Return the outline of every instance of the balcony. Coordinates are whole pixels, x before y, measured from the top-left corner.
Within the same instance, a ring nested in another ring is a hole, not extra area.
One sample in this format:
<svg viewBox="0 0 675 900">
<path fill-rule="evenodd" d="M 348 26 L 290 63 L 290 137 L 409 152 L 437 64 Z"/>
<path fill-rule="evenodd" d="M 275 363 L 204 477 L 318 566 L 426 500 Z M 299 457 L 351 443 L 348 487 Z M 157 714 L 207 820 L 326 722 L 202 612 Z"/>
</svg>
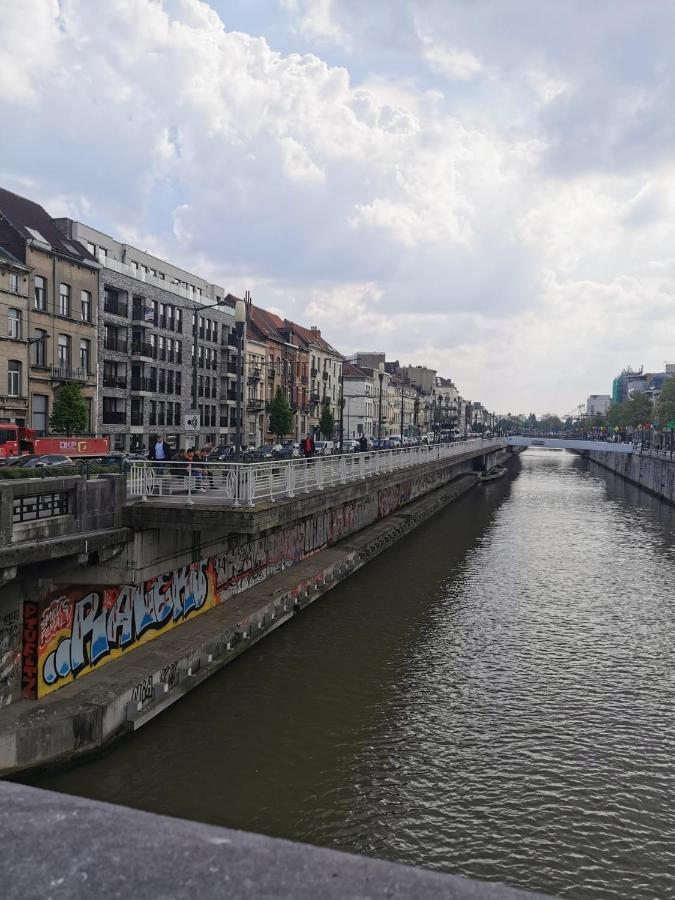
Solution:
<svg viewBox="0 0 675 900">
<path fill-rule="evenodd" d="M 104 300 L 104 312 L 123 317 L 128 317 L 128 303 L 113 298 L 107 297 Z"/>
<path fill-rule="evenodd" d="M 318 374 L 318 369 L 313 367 L 311 369 L 311 376 L 312 378 L 316 378 Z"/>
<path fill-rule="evenodd" d="M 309 380 L 308 376 L 304 375 L 300 377 L 300 383 L 305 386 L 309 384 Z"/>
<path fill-rule="evenodd" d="M 83 368 L 72 368 L 66 364 L 59 364 L 51 366 L 51 374 L 52 380 L 65 381 L 75 381 L 86 382 L 89 377 L 89 372 Z"/>
<path fill-rule="evenodd" d="M 322 376 L 323 381 L 327 381 L 329 377 L 329 373 L 327 371 L 323 371 Z"/>
<path fill-rule="evenodd" d="M 320 395 L 318 391 L 311 391 L 310 394 L 309 398 L 311 403 L 319 403 L 321 398 L 320 399 Z"/>
<path fill-rule="evenodd" d="M 265 405 L 264 400 L 257 398 L 248 398 L 246 405 L 247 409 L 251 411 L 262 411 Z"/>
<path fill-rule="evenodd" d="M 108 388 L 119 389 L 126 390 L 127 384 L 127 380 L 126 376 L 103 376 L 103 387 Z"/>
<path fill-rule="evenodd" d="M 106 338 L 104 345 L 104 349 L 125 354 L 128 352 L 128 341 L 124 338 L 119 338 L 112 336 Z"/>
<path fill-rule="evenodd" d="M 142 356 L 154 359 L 155 357 L 155 347 L 148 342 L 142 341 L 132 340 L 131 351 L 132 356 Z"/>
<path fill-rule="evenodd" d="M 248 371 L 248 381 L 259 381 L 261 377 L 261 372 L 259 368 L 250 368 Z"/>
<path fill-rule="evenodd" d="M 123 411 L 118 411 L 114 410 L 112 411 L 104 409 L 102 419 L 103 424 L 117 424 L 119 425 L 126 424 L 126 413 Z"/>
<path fill-rule="evenodd" d="M 155 324 L 155 316 L 153 306 L 142 306 L 134 305 L 132 312 L 132 321 L 151 323 Z"/>
<path fill-rule="evenodd" d="M 147 377 L 140 376 L 132 376 L 131 383 L 131 390 L 135 392 L 139 392 L 156 393 L 157 389 L 157 382 Z"/>
</svg>

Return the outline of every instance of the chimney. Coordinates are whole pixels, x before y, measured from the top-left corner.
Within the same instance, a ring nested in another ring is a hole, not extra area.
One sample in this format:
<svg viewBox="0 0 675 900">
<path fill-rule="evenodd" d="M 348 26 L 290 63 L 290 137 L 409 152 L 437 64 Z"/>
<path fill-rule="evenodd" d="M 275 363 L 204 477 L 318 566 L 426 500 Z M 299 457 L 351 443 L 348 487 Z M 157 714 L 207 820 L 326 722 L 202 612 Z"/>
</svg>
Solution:
<svg viewBox="0 0 675 900">
<path fill-rule="evenodd" d="M 321 332 L 317 325 L 313 325 L 310 329 L 312 336 L 316 338 L 321 338 Z"/>
</svg>

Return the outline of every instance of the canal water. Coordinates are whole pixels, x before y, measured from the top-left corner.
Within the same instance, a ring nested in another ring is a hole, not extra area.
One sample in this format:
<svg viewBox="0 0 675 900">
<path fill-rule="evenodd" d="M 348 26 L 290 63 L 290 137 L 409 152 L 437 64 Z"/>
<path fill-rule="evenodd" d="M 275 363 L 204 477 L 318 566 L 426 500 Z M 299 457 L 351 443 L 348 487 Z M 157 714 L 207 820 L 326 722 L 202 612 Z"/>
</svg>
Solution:
<svg viewBox="0 0 675 900">
<path fill-rule="evenodd" d="M 139 732 L 90 762 L 40 780 L 41 786 L 153 811 L 299 840 L 569 897 L 675 898 L 675 510 L 569 453 L 529 450 L 513 464 L 513 477 L 481 486 L 431 520 Z"/>
</svg>

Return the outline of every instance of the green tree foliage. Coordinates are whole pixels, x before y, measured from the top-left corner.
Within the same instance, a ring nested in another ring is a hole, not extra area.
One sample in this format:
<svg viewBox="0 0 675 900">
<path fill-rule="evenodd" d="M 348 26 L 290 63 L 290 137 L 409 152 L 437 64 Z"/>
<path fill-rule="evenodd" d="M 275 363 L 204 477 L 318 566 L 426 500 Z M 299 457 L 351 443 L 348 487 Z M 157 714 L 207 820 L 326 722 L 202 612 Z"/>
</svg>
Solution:
<svg viewBox="0 0 675 900">
<path fill-rule="evenodd" d="M 292 431 L 293 417 L 289 402 L 286 396 L 280 387 L 278 387 L 275 396 L 269 405 L 270 427 L 270 431 L 275 434 L 281 443 L 284 436 Z"/>
<path fill-rule="evenodd" d="M 89 416 L 87 403 L 83 397 L 79 384 L 72 382 L 66 382 L 58 391 L 54 404 L 52 414 L 50 418 L 50 427 L 53 432 L 64 434 L 68 436 L 85 432 L 88 427 Z"/>
<path fill-rule="evenodd" d="M 608 426 L 633 427 L 651 422 L 654 415 L 653 407 L 648 396 L 635 390 L 627 399 L 620 404 L 612 404 L 608 412 L 607 419 Z"/>
<path fill-rule="evenodd" d="M 665 426 L 671 423 L 675 423 L 675 376 L 664 381 L 656 407 L 656 415 L 661 426 Z"/>
<path fill-rule="evenodd" d="M 562 421 L 557 415 L 547 414 L 542 417 L 537 423 L 536 426 L 537 430 L 545 433 L 556 432 L 562 429 L 563 425 Z"/>
<path fill-rule="evenodd" d="M 329 405 L 325 404 L 323 407 L 319 424 L 319 428 L 322 435 L 325 440 L 330 440 L 333 435 L 335 424 L 335 420 Z"/>
</svg>

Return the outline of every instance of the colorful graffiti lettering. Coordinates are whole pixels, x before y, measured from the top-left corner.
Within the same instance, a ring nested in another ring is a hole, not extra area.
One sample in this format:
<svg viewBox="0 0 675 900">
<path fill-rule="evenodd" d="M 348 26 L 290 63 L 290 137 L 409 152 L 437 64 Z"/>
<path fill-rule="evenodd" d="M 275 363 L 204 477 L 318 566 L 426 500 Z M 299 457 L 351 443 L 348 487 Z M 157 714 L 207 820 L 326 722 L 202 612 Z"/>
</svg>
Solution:
<svg viewBox="0 0 675 900">
<path fill-rule="evenodd" d="M 39 618 L 39 605 L 31 601 L 25 601 L 23 607 L 23 637 L 22 660 L 22 696 L 28 698 L 36 696 L 38 680 L 38 640 Z"/>
<path fill-rule="evenodd" d="M 415 494 L 411 480 L 402 484 L 388 487 L 264 537 L 240 544 L 234 539 L 226 551 L 159 576 L 140 585 L 61 587 L 38 602 L 24 602 L 22 695 L 28 697 L 43 696 L 174 627 L 308 557 L 353 532 L 392 512 Z M 168 670 L 167 683 L 176 677 L 175 671 Z"/>
<path fill-rule="evenodd" d="M 118 656 L 127 649 L 139 645 L 159 632 L 164 632 L 193 614 L 202 611 L 213 603 L 215 578 L 211 560 L 207 559 L 165 574 L 140 586 L 124 585 L 117 588 L 96 588 L 83 594 L 79 588 L 72 588 L 49 600 L 40 622 L 38 650 L 38 696 L 43 695 L 73 679 L 77 675 Z"/>
</svg>

